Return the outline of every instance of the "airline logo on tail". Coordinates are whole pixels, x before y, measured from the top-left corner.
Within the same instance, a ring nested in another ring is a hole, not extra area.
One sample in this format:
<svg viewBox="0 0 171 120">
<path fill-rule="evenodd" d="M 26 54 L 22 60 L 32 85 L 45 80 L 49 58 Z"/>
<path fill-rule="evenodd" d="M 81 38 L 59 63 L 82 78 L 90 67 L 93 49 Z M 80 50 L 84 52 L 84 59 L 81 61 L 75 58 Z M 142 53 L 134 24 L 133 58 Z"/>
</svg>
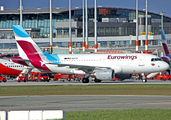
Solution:
<svg viewBox="0 0 171 120">
<path fill-rule="evenodd" d="M 164 31 L 162 28 L 161 31 L 162 42 L 163 50 L 163 57 L 160 58 L 164 59 L 162 60 L 168 63 L 170 66 L 171 64 L 171 55 L 169 51 L 169 49 L 167 43 L 167 42 Z"/>
<path fill-rule="evenodd" d="M 43 52 L 42 51 L 32 39 L 23 28 L 19 25 L 13 25 L 13 30 L 15 34 L 15 37 L 19 53 L 20 57 L 23 59 L 30 60 L 31 65 L 37 68 L 46 70 L 50 71 L 46 65 L 46 63 L 50 63 L 53 60 L 59 61 L 59 58 L 57 58 L 57 59 L 50 55 Z M 58 61 L 57 63 L 59 63 Z"/>
<path fill-rule="evenodd" d="M 161 30 L 162 44 L 163 48 L 164 56 L 169 56 L 170 53 L 169 50 L 167 43 L 167 42 L 164 31 L 162 28 Z"/>
</svg>

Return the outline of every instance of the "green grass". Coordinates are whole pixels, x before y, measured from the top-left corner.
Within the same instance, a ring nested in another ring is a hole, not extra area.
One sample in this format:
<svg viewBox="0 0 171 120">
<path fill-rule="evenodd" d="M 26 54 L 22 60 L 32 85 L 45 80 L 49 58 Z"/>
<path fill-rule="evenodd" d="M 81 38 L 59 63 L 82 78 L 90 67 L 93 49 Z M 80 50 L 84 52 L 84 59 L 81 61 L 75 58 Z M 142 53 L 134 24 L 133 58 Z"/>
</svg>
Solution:
<svg viewBox="0 0 171 120">
<path fill-rule="evenodd" d="M 10 96 L 29 95 L 171 95 L 171 84 L 142 84 L 144 85 L 137 84 L 123 85 L 119 84 L 111 85 L 100 85 L 96 84 L 98 85 L 63 85 L 65 86 L 58 85 L 32 86 L 0 86 L 0 96 Z"/>
<path fill-rule="evenodd" d="M 65 119 L 63 120 L 171 120 L 171 109 L 167 110 L 169 109 L 126 109 L 122 110 L 109 110 L 91 111 L 85 111 L 83 112 L 79 111 L 69 112 L 65 112 Z"/>
<path fill-rule="evenodd" d="M 121 85 L 122 84 L 108 85 L 102 85 L 96 84 L 98 85 L 68 85 L 60 86 L 62 85 L 38 86 L 0 86 L 0 96 L 15 96 L 24 95 L 22 96 L 29 95 L 171 95 L 171 84 L 145 84 L 141 85 L 137 84 Z M 126 109 L 122 110 L 109 110 L 89 111 L 82 111 L 84 112 L 79 111 L 69 112 L 65 112 L 65 119 L 63 120 L 171 120 L 171 109 Z"/>
</svg>

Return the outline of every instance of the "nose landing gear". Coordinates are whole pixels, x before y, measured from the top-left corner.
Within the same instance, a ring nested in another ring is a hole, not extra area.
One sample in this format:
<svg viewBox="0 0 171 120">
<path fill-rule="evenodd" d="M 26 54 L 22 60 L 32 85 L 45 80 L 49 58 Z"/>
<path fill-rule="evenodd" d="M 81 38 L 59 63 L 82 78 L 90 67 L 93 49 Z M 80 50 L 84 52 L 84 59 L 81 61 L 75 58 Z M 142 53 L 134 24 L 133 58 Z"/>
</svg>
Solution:
<svg viewBox="0 0 171 120">
<path fill-rule="evenodd" d="M 144 83 L 148 82 L 147 81 L 146 77 L 144 73 L 140 74 L 142 75 L 142 82 Z"/>
</svg>

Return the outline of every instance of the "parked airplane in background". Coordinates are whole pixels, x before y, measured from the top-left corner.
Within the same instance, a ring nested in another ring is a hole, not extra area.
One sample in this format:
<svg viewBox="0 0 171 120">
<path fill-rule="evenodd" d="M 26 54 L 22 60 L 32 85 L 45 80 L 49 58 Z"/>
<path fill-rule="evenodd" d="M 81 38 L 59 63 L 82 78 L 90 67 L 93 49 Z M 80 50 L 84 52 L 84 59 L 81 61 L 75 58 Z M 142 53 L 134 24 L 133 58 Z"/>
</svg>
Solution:
<svg viewBox="0 0 171 120">
<path fill-rule="evenodd" d="M 118 78 L 122 78 L 126 79 L 131 77 L 132 73 L 150 73 L 163 71 L 168 69 L 169 67 L 168 63 L 165 62 L 160 58 L 154 55 L 148 54 L 139 53 L 117 54 L 57 54 L 50 54 L 52 55 L 42 52 L 41 50 L 37 45 L 22 27 L 18 25 L 12 25 L 15 36 L 16 42 L 18 49 L 20 57 L 14 57 L 13 60 L 14 62 L 22 64 L 26 64 L 29 66 L 34 67 L 40 69 L 46 70 L 57 73 L 76 74 L 84 74 L 85 76 L 82 81 L 84 83 L 89 83 L 89 79 L 90 75 L 95 77 L 95 82 L 101 82 L 101 80 L 113 80 L 114 76 Z"/>
<path fill-rule="evenodd" d="M 18 64 L 8 60 L 0 59 L 0 74 L 7 75 L 19 75 L 22 71 L 24 68 L 24 66 L 20 64 Z"/>
<path fill-rule="evenodd" d="M 164 59 L 162 60 L 166 62 L 170 65 L 169 68 L 169 73 L 170 75 L 171 67 L 171 55 L 169 51 L 169 49 L 167 43 L 167 42 L 164 31 L 162 28 L 161 30 L 162 43 L 163 53 L 163 57 L 160 58 Z"/>
<path fill-rule="evenodd" d="M 25 66 L 20 64 L 18 64 L 8 60 L 0 59 L 0 74 L 7 75 L 11 75 L 18 76 L 25 68 Z M 40 72 L 40 70 L 35 69 L 33 70 L 31 71 L 33 72 Z"/>
<path fill-rule="evenodd" d="M 161 29 L 161 33 L 162 43 L 162 49 L 164 49 L 160 51 L 163 51 L 161 59 L 169 64 L 169 68 L 170 69 L 166 70 L 170 76 L 171 72 L 170 74 L 171 70 L 171 55 L 169 51 L 169 49 L 167 43 L 167 42 L 164 31 L 165 30 Z M 148 76 L 147 74 L 147 78 L 151 78 L 158 74 L 160 72 L 156 72 L 154 73 L 150 73 Z"/>
</svg>

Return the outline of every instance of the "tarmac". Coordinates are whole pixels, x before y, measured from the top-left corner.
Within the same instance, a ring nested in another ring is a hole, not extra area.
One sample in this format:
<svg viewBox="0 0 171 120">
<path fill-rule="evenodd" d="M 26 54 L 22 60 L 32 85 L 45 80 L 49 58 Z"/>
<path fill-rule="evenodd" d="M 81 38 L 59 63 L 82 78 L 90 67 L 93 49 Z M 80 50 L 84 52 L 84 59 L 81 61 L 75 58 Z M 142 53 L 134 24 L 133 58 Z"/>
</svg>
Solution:
<svg viewBox="0 0 171 120">
<path fill-rule="evenodd" d="M 147 108 L 152 109 L 171 109 L 171 96 L 159 95 L 46 95 L 44 96 L 0 96 L 0 111 L 21 110 L 53 110 L 74 111 L 81 111 L 102 110 L 107 110 L 112 109 L 110 110 L 118 109 L 116 110 L 129 109 Z M 5 83 L 1 82 L 0 86 L 8 86 L 39 85 L 80 85 L 101 84 L 171 84 L 171 81 L 150 80 L 146 83 L 142 83 L 142 81 L 140 80 L 135 80 L 115 81 L 108 81 L 100 83 L 96 83 L 92 82 L 88 83 L 82 83 L 77 81 L 67 82 L 69 81 L 64 82 L 60 81 L 40 82 L 21 82 L 19 83 L 13 80 L 9 80 Z"/>
</svg>

